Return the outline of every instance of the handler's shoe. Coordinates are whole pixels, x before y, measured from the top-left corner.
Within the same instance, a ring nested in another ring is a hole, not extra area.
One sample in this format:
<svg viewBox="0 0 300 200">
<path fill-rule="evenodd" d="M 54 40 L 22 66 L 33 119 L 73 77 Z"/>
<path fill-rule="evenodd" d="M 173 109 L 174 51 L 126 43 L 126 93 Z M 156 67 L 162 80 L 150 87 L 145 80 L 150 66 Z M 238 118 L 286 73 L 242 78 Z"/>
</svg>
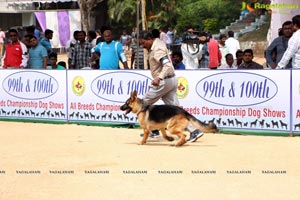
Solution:
<svg viewBox="0 0 300 200">
<path fill-rule="evenodd" d="M 197 140 L 198 139 L 204 135 L 203 132 L 198 131 L 200 130 L 196 130 L 190 133 L 190 138 L 186 141 L 191 142 L 196 142 Z"/>
<path fill-rule="evenodd" d="M 152 130 L 149 136 L 149 137 L 154 138 L 155 138 L 159 137 L 160 133 L 158 130 L 153 130 L 153 132 Z M 143 133 L 139 135 L 142 137 L 144 137 L 144 133 Z"/>
</svg>

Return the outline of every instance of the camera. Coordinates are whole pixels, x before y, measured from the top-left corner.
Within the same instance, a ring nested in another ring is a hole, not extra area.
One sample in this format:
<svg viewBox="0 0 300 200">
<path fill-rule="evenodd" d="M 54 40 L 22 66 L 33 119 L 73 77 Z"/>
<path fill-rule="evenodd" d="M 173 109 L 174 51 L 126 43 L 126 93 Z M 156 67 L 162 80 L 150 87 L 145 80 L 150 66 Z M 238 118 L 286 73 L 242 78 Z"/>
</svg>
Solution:
<svg viewBox="0 0 300 200">
<path fill-rule="evenodd" d="M 200 32 L 198 31 L 187 31 L 183 33 L 183 43 L 192 44 L 198 44 L 200 43 L 199 38 Z"/>
</svg>

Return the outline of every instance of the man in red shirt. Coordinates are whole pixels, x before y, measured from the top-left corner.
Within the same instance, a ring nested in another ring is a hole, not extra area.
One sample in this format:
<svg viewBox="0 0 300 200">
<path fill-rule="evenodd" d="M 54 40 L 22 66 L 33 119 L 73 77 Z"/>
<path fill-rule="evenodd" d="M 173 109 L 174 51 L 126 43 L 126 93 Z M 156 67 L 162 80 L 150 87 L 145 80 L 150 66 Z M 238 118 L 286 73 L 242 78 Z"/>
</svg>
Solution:
<svg viewBox="0 0 300 200">
<path fill-rule="evenodd" d="M 209 63 L 208 68 L 211 69 L 217 69 L 221 64 L 222 55 L 220 49 L 219 51 L 219 46 L 218 42 L 214 39 L 213 40 L 212 35 L 209 34 L 209 38 L 210 38 L 207 44 L 208 45 L 209 57 Z"/>
<path fill-rule="evenodd" d="M 3 60 L 3 68 L 8 69 L 15 69 L 24 68 L 27 66 L 28 56 L 27 49 L 25 45 L 20 41 L 18 39 L 18 33 L 16 29 L 10 29 L 8 33 L 9 33 L 10 43 L 7 44 L 5 54 Z"/>
</svg>

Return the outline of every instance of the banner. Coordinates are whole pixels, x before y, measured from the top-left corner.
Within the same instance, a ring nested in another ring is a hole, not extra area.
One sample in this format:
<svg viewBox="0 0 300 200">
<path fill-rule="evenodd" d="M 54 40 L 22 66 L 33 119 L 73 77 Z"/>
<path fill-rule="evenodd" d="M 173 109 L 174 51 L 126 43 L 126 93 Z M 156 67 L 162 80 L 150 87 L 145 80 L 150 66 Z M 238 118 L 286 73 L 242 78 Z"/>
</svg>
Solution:
<svg viewBox="0 0 300 200">
<path fill-rule="evenodd" d="M 67 121 L 67 108 L 66 104 L 67 100 L 65 82 L 66 84 L 66 71 L 44 70 L 1 70 L 0 77 L 1 91 L 0 102 L 0 118 L 14 118 L 38 120 L 60 120 Z"/>
<path fill-rule="evenodd" d="M 97 122 L 113 124 L 137 124 L 136 115 L 132 113 L 126 114 L 119 108 L 129 97 L 131 92 L 136 90 L 140 99 L 146 94 L 151 85 L 152 77 L 149 70 L 68 70 L 64 71 L 58 70 L 1 70 L 0 77 L 1 88 L 0 105 L 0 118 L 21 118 L 43 120 L 61 120 L 78 123 L 85 122 Z M 300 106 L 298 101 L 300 94 L 299 70 L 177 70 L 176 74 L 178 79 L 177 95 L 180 102 L 180 106 L 204 123 L 213 122 L 220 128 L 227 129 L 261 130 L 287 132 L 300 130 Z M 161 100 L 155 104 L 164 104 Z"/>
</svg>

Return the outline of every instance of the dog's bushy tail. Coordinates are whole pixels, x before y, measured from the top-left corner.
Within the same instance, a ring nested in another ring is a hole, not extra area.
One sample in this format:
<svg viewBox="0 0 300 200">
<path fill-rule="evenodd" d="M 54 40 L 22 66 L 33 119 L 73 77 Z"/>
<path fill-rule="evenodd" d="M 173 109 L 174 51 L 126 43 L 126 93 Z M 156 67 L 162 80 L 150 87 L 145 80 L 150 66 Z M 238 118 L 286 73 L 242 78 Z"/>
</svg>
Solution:
<svg viewBox="0 0 300 200">
<path fill-rule="evenodd" d="M 202 122 L 196 118 L 192 115 L 188 113 L 187 117 L 190 122 L 191 122 L 194 127 L 205 133 L 215 133 L 219 131 L 216 125 L 217 124 L 212 123 L 208 123 L 208 124 Z"/>
</svg>

